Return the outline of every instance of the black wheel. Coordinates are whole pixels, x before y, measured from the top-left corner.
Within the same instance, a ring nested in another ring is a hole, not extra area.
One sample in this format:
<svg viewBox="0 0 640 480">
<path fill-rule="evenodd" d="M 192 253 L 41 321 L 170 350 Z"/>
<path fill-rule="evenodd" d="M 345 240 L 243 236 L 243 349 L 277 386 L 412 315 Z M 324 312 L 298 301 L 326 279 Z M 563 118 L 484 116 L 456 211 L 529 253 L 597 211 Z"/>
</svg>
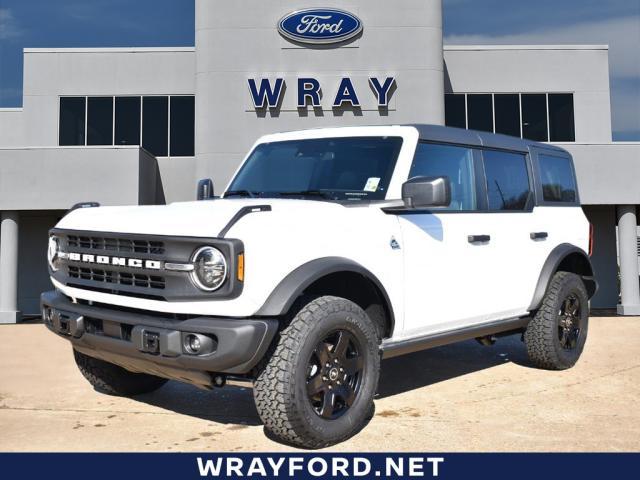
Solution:
<svg viewBox="0 0 640 480">
<path fill-rule="evenodd" d="M 283 442 L 307 448 L 320 448 L 340 442 L 360 431 L 370 417 L 373 407 L 373 399 L 377 386 L 380 366 L 379 343 L 376 327 L 360 307 L 346 299 L 326 296 L 315 299 L 302 308 L 282 332 L 275 350 L 258 373 L 254 386 L 254 396 L 258 412 L 268 431 Z"/>
<path fill-rule="evenodd" d="M 529 357 L 534 364 L 541 368 L 556 370 L 562 370 L 572 367 L 578 360 L 583 350 L 587 336 L 589 308 L 588 297 L 584 284 L 578 275 L 567 272 L 557 272 L 552 279 L 544 298 L 542 305 L 528 325 L 524 337 Z"/>
<path fill-rule="evenodd" d="M 164 385 L 168 380 L 163 378 L 141 373 L 134 373 L 116 365 L 88 356 L 74 349 L 74 358 L 79 369 L 82 374 L 96 390 L 112 395 L 123 396 L 132 396 L 155 391 Z"/>
</svg>

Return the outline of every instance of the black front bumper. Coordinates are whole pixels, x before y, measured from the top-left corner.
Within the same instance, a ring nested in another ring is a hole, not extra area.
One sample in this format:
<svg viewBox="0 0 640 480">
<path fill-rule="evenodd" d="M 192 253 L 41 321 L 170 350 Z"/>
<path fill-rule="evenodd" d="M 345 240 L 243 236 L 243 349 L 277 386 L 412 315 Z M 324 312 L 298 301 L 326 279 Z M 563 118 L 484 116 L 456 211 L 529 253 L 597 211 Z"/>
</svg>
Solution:
<svg viewBox="0 0 640 480">
<path fill-rule="evenodd" d="M 51 291 L 41 294 L 41 308 L 45 325 L 53 332 L 70 341 L 75 349 L 89 356 L 119 365 L 131 371 L 146 373 L 187 382 L 206 387 L 212 386 L 212 373 L 237 375 L 247 374 L 260 360 L 267 350 L 278 328 L 278 320 L 273 318 L 241 319 L 196 316 L 181 320 L 151 312 L 138 313 L 129 310 L 74 303 L 58 291 Z M 200 335 L 207 345 L 209 352 L 197 355 L 188 353 L 184 344 L 185 336 L 190 334 Z"/>
</svg>

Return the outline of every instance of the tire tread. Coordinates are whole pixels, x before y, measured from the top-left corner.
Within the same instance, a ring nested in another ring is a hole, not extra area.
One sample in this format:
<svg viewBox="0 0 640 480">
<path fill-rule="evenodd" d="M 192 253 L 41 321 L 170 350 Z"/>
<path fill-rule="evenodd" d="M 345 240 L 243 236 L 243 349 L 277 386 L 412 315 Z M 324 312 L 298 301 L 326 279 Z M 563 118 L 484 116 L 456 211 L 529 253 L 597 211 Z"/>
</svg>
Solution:
<svg viewBox="0 0 640 480">
<path fill-rule="evenodd" d="M 354 312 L 354 320 L 364 313 L 357 305 L 350 301 L 339 297 L 324 296 L 315 299 L 303 307 L 280 334 L 280 340 L 268 359 L 259 370 L 254 386 L 254 396 L 257 409 L 266 429 L 282 440 L 293 445 L 314 449 L 320 448 L 343 441 L 352 436 L 354 432 L 347 432 L 342 438 L 327 440 L 317 438 L 307 427 L 301 414 L 294 408 L 295 402 L 295 388 L 295 375 L 290 374 L 294 369 L 295 354 L 315 325 L 329 314 L 347 311 Z M 376 328 L 372 325 L 359 325 L 368 336 L 378 342 Z"/>
<path fill-rule="evenodd" d="M 556 344 L 557 326 L 556 321 L 558 305 L 561 300 L 561 292 L 569 283 L 576 283 L 584 294 L 584 298 L 588 298 L 583 283 L 579 276 L 570 272 L 559 271 L 553 276 L 543 299 L 542 304 L 527 327 L 524 337 L 528 355 L 533 364 L 539 368 L 551 370 L 561 370 L 569 368 L 574 364 L 569 364 L 561 358 Z"/>
</svg>

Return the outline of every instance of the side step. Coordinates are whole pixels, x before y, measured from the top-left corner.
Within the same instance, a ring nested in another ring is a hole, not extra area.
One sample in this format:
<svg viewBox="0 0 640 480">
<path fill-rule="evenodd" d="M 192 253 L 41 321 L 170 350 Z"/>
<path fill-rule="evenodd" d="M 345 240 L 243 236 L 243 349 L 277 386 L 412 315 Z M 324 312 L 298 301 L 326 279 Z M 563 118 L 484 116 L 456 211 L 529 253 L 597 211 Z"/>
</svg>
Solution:
<svg viewBox="0 0 640 480">
<path fill-rule="evenodd" d="M 402 340 L 384 340 L 381 346 L 383 353 L 383 358 L 389 358 L 462 341 L 480 337 L 485 337 L 500 333 L 512 332 L 516 332 L 525 328 L 531 318 L 527 316 L 503 320 L 467 327 L 461 329 L 443 332 Z"/>
</svg>

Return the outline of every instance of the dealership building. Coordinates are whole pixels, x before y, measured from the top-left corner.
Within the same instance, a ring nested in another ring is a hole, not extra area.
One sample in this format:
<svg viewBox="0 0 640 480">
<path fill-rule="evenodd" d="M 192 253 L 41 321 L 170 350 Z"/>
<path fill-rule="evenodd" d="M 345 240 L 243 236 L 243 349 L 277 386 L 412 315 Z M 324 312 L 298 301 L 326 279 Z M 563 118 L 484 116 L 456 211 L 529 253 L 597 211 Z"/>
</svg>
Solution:
<svg viewBox="0 0 640 480">
<path fill-rule="evenodd" d="M 603 45 L 483 45 L 443 46 L 442 0 L 322 0 L 318 6 L 297 0 L 266 2 L 262 0 L 196 0 L 195 46 L 187 48 L 25 48 L 23 108 L 0 109 L 0 323 L 15 323 L 24 314 L 38 314 L 39 293 L 50 288 L 46 267 L 47 231 L 77 202 L 94 201 L 104 205 L 160 204 L 195 199 L 197 179 L 213 178 L 216 192 L 221 192 L 249 148 L 259 135 L 281 131 L 330 126 L 429 123 L 503 133 L 556 144 L 573 153 L 584 210 L 594 228 L 593 264 L 601 288 L 591 303 L 596 308 L 616 308 L 621 315 L 640 314 L 637 231 L 637 207 L 640 203 L 640 143 L 612 142 L 608 47 Z M 293 12 L 314 7 L 345 10 L 357 22 L 352 35 L 339 42 L 310 43 L 289 34 L 281 21 Z"/>
</svg>

